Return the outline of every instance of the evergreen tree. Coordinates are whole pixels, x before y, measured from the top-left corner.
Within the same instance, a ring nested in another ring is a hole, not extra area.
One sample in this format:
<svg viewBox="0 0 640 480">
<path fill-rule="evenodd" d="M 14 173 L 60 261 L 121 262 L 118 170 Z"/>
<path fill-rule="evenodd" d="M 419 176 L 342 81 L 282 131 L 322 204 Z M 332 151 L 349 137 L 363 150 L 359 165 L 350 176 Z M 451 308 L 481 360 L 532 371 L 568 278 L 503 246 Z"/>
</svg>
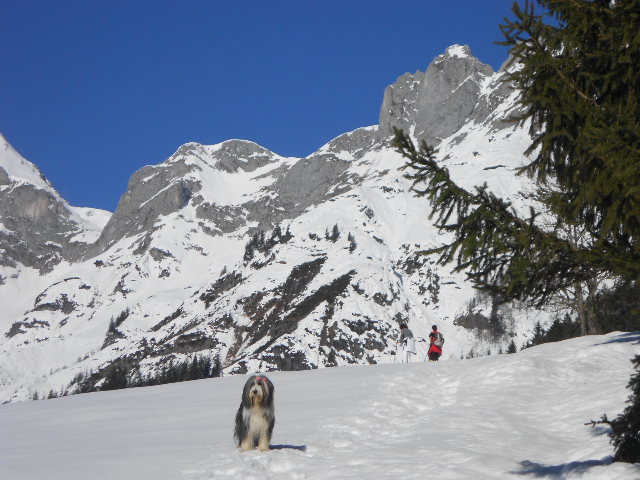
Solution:
<svg viewBox="0 0 640 480">
<path fill-rule="evenodd" d="M 117 329 L 115 319 L 111 317 L 108 329 L 107 334 L 112 334 L 112 335 L 117 333 Z"/>
<path fill-rule="evenodd" d="M 394 146 L 406 157 L 414 192 L 429 199 L 440 229 L 450 233 L 452 242 L 422 253 L 436 253 L 440 264 L 455 263 L 455 270 L 465 271 L 476 287 L 495 292 L 502 300 L 520 299 L 542 306 L 557 293 L 585 285 L 602 275 L 616 278 L 635 289 L 640 281 L 640 50 L 640 0 L 613 1 L 609 0 L 525 0 L 522 7 L 514 3 L 514 18 L 501 26 L 513 62 L 520 64 L 507 78 L 520 90 L 520 123 L 528 126 L 533 140 L 526 152 L 533 160 L 519 171 L 532 178 L 538 187 L 537 197 L 547 214 L 555 219 L 555 229 L 542 224 L 533 208 L 527 218 L 519 216 L 509 203 L 488 191 L 486 184 L 469 191 L 460 187 L 450 178 L 448 170 L 436 162 L 436 151 L 423 141 L 417 149 L 408 135 L 396 129 Z M 616 460 L 637 461 L 640 448 L 638 441 L 638 419 L 640 415 L 640 381 L 637 374 L 630 382 L 635 394 L 623 416 L 611 422 Z M 563 233 L 561 225 L 568 225 L 582 233 L 577 242 Z M 543 15 L 535 11 L 536 3 L 543 8 Z M 516 350 L 513 341 L 508 350 Z"/>
<path fill-rule="evenodd" d="M 615 450 L 615 461 L 634 463 L 640 462 L 640 354 L 634 358 L 633 362 L 636 373 L 632 376 L 628 386 L 632 391 L 632 393 L 628 400 L 628 404 L 623 413 L 609 423 L 613 432 L 609 434 L 611 442 L 614 446 Z"/>
<path fill-rule="evenodd" d="M 110 390 L 122 389 L 127 388 L 127 371 L 120 363 L 116 363 L 108 372 L 102 385 L 101 390 L 105 391 Z"/>
<path fill-rule="evenodd" d="M 534 329 L 533 336 L 530 340 L 527 345 L 527 347 L 538 345 L 542 343 L 544 343 L 544 330 L 541 325 L 539 321 L 538 320 L 534 326 Z"/>
<path fill-rule="evenodd" d="M 339 238 L 340 234 L 339 229 L 337 224 L 336 223 L 333 227 L 330 240 L 335 243 Z"/>
<path fill-rule="evenodd" d="M 530 133 L 534 139 L 526 154 L 535 154 L 533 161 L 522 170 L 543 186 L 543 203 L 561 220 L 585 230 L 592 238 L 585 259 L 597 268 L 613 272 L 620 276 L 637 280 L 640 274 L 640 192 L 637 187 L 640 176 L 640 11 L 640 0 L 579 2 L 567 0 L 541 0 L 537 1 L 557 22 L 553 25 L 544 22 L 544 16 L 535 14 L 533 2 L 527 0 L 522 8 L 514 4 L 515 19 L 501 26 L 505 39 L 503 44 L 511 47 L 512 61 L 521 63 L 522 67 L 511 74 L 510 78 L 521 91 L 520 103 L 524 110 L 521 121 L 530 121 Z"/>
<path fill-rule="evenodd" d="M 257 235 L 254 235 L 246 245 L 244 254 L 243 259 L 246 263 L 247 262 L 253 259 L 255 255 L 254 251 L 257 247 L 258 239 Z"/>
<path fill-rule="evenodd" d="M 640 0 L 578 2 L 566 0 L 538 0 L 547 11 L 546 15 L 536 15 L 533 2 L 526 0 L 523 9 L 514 3 L 514 18 L 501 27 L 513 61 L 522 64 L 508 77 L 520 90 L 521 122 L 529 125 L 533 141 L 527 152 L 535 157 L 520 171 L 534 179 L 539 187 L 538 196 L 547 213 L 555 217 L 557 226 L 569 224 L 585 232 L 578 244 L 555 230 L 542 228 L 535 210 L 526 218 L 519 217 L 509 202 L 494 196 L 484 184 L 469 192 L 454 183 L 447 170 L 436 162 L 436 150 L 422 142 L 417 150 L 409 136 L 396 129 L 394 146 L 406 157 L 414 192 L 430 199 L 439 228 L 453 234 L 452 242 L 423 253 L 439 253 L 439 264 L 454 262 L 456 270 L 465 270 L 477 287 L 494 291 L 502 300 L 519 299 L 542 305 L 558 292 L 592 280 L 602 273 L 637 283 L 640 275 L 640 96 Z M 553 16 L 555 23 L 545 23 L 546 16 Z"/>
<path fill-rule="evenodd" d="M 354 252 L 357 247 L 357 244 L 354 236 L 350 231 L 348 235 L 349 247 L 349 252 L 352 253 Z"/>
<path fill-rule="evenodd" d="M 185 376 L 186 377 L 181 380 L 188 380 L 200 378 L 199 376 L 201 367 L 200 364 L 198 357 L 194 355 L 194 356 L 189 367 Z"/>
<path fill-rule="evenodd" d="M 640 330 L 640 287 L 637 283 L 620 281 L 601 290 L 591 300 L 591 305 L 600 327 L 603 332 L 622 331 L 636 331 Z"/>
<path fill-rule="evenodd" d="M 214 377 L 221 377 L 222 375 L 222 364 L 221 359 L 219 354 L 217 354 L 214 360 L 211 372 L 211 376 Z"/>
<path fill-rule="evenodd" d="M 512 354 L 517 352 L 517 348 L 515 344 L 515 341 L 512 339 L 507 349 L 506 353 L 508 354 Z"/>
<path fill-rule="evenodd" d="M 460 187 L 450 178 L 448 170 L 436 162 L 436 150 L 422 142 L 417 150 L 410 138 L 397 129 L 394 144 L 400 153 L 409 161 L 403 168 L 410 168 L 414 171 L 405 175 L 413 181 L 412 190 L 419 196 L 427 196 L 432 206 L 430 217 L 437 216 L 436 227 L 451 234 L 452 242 L 420 253 L 425 254 L 438 254 L 437 263 L 444 265 L 455 262 L 454 271 L 464 271 L 477 288 L 488 290 L 491 295 L 504 301 L 512 299 L 529 300 L 538 305 L 544 304 L 552 294 L 567 286 L 592 277 L 592 269 L 578 262 L 575 249 L 570 243 L 539 228 L 534 221 L 537 215 L 533 211 L 529 219 L 520 218 L 511 207 L 510 203 L 488 191 L 486 184 L 475 188 L 475 192 L 470 192 Z M 427 185 L 423 188 L 417 187 L 422 183 Z"/>
<path fill-rule="evenodd" d="M 335 224 L 332 229 L 331 234 L 328 229 L 329 228 L 326 229 L 325 234 L 325 239 L 329 240 L 335 243 L 339 238 L 340 237 L 340 233 L 339 228 L 337 224 Z"/>
<path fill-rule="evenodd" d="M 566 315 L 562 320 L 556 318 L 551 325 L 548 330 L 544 333 L 544 337 L 541 341 L 541 343 L 554 342 L 560 341 L 579 336 L 580 332 L 580 328 L 577 322 L 573 321 L 570 316 Z"/>
<path fill-rule="evenodd" d="M 283 243 L 287 242 L 294 237 L 290 230 L 290 226 L 288 225 L 285 233 L 282 237 L 281 239 L 281 243 Z"/>
</svg>

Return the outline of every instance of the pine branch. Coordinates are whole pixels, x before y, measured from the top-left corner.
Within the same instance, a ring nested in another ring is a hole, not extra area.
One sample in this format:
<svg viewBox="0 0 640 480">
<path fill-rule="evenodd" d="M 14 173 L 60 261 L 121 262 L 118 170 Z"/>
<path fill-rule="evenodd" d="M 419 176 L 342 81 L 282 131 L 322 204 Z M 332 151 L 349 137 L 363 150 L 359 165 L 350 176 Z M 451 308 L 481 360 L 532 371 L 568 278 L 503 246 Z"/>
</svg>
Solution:
<svg viewBox="0 0 640 480">
<path fill-rule="evenodd" d="M 520 103 L 525 109 L 518 119 L 522 123 L 531 119 L 530 132 L 534 140 L 524 154 L 535 154 L 535 158 L 517 173 L 526 173 L 540 185 L 550 185 L 562 193 L 542 200 L 551 213 L 583 226 L 594 239 L 591 256 L 616 274 L 632 280 L 640 280 L 640 164 L 640 85 L 638 67 L 640 63 L 640 29 L 639 0 L 631 0 L 624 2 L 560 0 L 537 0 L 547 12 L 538 16 L 534 11 L 534 2 L 526 0 L 523 7 L 513 4 L 514 20 L 505 19 L 501 27 L 505 40 L 501 44 L 511 47 L 511 61 L 521 63 L 522 67 L 512 72 L 507 80 L 515 83 L 521 91 Z M 545 24 L 545 17 L 555 17 L 556 25 Z"/>
<path fill-rule="evenodd" d="M 538 304 L 544 303 L 550 295 L 577 282 L 591 278 L 594 274 L 593 270 L 582 265 L 582 258 L 591 255 L 570 242 L 541 229 L 536 224 L 537 213 L 531 208 L 529 218 L 524 219 L 518 216 L 509 203 L 497 197 L 487 189 L 486 184 L 475 188 L 475 193 L 458 186 L 451 178 L 447 168 L 438 165 L 435 159 L 436 151 L 422 142 L 418 151 L 411 139 L 400 130 L 394 129 L 395 136 L 393 146 L 408 160 L 402 169 L 412 171 L 404 176 L 413 182 L 411 189 L 419 196 L 427 196 L 432 206 L 429 218 L 436 217 L 435 227 L 453 236 L 453 240 L 440 246 L 419 252 L 423 254 L 438 254 L 437 263 L 443 265 L 454 263 L 453 271 L 466 271 L 467 277 L 479 288 L 492 291 L 504 300 L 517 299 Z"/>
<path fill-rule="evenodd" d="M 588 422 L 584 423 L 584 425 L 594 427 L 601 424 L 611 425 L 611 421 L 607 418 L 606 414 L 601 417 L 601 420 L 597 421 L 592 420 Z"/>
</svg>

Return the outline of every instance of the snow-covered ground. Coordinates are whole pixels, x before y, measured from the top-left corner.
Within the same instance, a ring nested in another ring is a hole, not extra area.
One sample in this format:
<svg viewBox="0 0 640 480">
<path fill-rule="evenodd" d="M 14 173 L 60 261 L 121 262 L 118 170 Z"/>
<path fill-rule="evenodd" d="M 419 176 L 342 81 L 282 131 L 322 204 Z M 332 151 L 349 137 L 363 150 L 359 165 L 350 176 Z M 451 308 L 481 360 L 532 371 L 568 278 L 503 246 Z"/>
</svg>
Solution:
<svg viewBox="0 0 640 480">
<path fill-rule="evenodd" d="M 476 479 L 535 478 L 640 479 L 640 465 L 613 464 L 606 428 L 585 426 L 585 422 L 607 413 L 612 418 L 622 411 L 629 393 L 625 386 L 633 372 L 630 359 L 640 352 L 640 332 L 585 337 L 528 349 L 517 354 L 427 363 L 342 367 L 300 372 L 275 372 L 268 374 L 275 384 L 276 422 L 271 452 L 240 452 L 233 446 L 232 425 L 245 375 L 152 387 L 80 395 L 50 400 L 0 406 L 0 477 L 8 479 L 262 479 Z"/>
</svg>

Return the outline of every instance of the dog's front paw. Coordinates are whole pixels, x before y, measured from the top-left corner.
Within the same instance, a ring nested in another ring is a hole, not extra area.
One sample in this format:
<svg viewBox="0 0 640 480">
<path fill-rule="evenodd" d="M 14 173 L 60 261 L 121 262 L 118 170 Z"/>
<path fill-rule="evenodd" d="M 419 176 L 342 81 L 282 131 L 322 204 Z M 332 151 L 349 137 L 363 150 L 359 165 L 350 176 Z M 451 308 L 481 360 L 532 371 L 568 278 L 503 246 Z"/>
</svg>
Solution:
<svg viewBox="0 0 640 480">
<path fill-rule="evenodd" d="M 253 446 L 251 442 L 247 441 L 244 441 L 239 445 L 239 449 L 242 451 L 248 451 L 253 449 Z"/>
</svg>

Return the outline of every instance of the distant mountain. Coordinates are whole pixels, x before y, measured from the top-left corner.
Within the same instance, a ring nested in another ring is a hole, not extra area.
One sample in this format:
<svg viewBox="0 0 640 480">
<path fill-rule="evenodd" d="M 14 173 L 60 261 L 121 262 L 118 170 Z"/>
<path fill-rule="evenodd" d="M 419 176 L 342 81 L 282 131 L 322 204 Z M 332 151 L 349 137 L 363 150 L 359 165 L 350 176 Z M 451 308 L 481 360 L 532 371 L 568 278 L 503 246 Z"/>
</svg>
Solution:
<svg viewBox="0 0 640 480">
<path fill-rule="evenodd" d="M 0 135 L 0 247 L 2 254 L 0 258 L 0 265 L 6 267 L 15 267 L 19 264 L 25 267 L 34 267 L 42 273 L 50 272 L 63 258 L 71 259 L 78 257 L 78 252 L 84 250 L 87 240 L 83 235 L 101 229 L 103 215 L 92 209 L 74 209 L 65 201 L 59 195 L 36 166 L 24 159 L 12 148 L 4 137 Z M 0 285 L 7 279 L 0 274 Z"/>
<path fill-rule="evenodd" d="M 517 92 L 504 82 L 505 71 L 496 72 L 472 56 L 467 46 L 451 46 L 422 73 L 405 74 L 385 91 L 379 125 L 342 134 L 306 158 L 284 158 L 248 140 L 230 140 L 214 146 L 185 144 L 165 162 L 134 172 L 114 214 L 68 206 L 32 164 L 20 157 L 5 141 L 0 164 L 0 279 L 0 301 L 9 308 L 0 321 L 0 401 L 23 400 L 52 391 L 66 393 L 96 389 L 116 370 L 131 380 L 158 375 L 172 363 L 188 361 L 196 356 L 219 359 L 226 374 L 263 370 L 298 370 L 358 363 L 394 362 L 398 324 L 406 321 L 417 336 L 426 337 L 433 323 L 438 323 L 446 336 L 445 358 L 496 353 L 510 342 L 524 343 L 536 320 L 546 322 L 551 314 L 512 305 L 497 307 L 490 298 L 479 296 L 461 276 L 416 253 L 443 240 L 430 221 L 428 201 L 415 198 L 399 169 L 404 159 L 389 146 L 392 125 L 438 145 L 440 157 L 457 180 L 468 187 L 486 182 L 498 194 L 509 197 L 517 208 L 527 208 L 528 182 L 513 173 L 525 160 L 522 153 L 531 140 L 525 130 L 505 121 L 516 111 Z M 426 344 L 419 343 L 422 358 Z"/>
</svg>

